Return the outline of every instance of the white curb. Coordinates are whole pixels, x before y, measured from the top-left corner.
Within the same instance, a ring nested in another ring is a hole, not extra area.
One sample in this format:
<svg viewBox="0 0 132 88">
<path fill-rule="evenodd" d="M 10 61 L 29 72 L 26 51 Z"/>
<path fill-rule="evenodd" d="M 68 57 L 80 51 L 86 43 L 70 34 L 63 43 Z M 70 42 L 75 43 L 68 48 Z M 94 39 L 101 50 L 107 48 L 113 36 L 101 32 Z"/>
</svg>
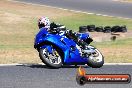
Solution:
<svg viewBox="0 0 132 88">
<path fill-rule="evenodd" d="M 11 64 L 0 64 L 0 66 L 19 66 L 26 65 L 24 66 L 29 65 L 46 65 L 43 63 L 13 63 Z"/>
<path fill-rule="evenodd" d="M 13 64 L 0 64 L 0 66 L 13 66 L 22 65 L 24 64 L 15 63 Z"/>
</svg>

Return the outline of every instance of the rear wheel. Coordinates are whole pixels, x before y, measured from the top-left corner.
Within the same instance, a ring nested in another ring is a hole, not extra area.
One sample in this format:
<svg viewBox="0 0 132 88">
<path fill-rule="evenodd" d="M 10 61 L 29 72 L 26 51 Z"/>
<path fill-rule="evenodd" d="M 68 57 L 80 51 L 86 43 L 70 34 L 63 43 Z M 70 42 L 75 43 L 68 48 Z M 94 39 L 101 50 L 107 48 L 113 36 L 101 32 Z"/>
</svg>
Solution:
<svg viewBox="0 0 132 88">
<path fill-rule="evenodd" d="M 100 51 L 97 49 L 92 46 L 90 47 L 93 47 L 93 48 L 95 52 L 89 54 L 88 61 L 88 66 L 92 67 L 93 68 L 99 68 L 103 66 L 104 62 L 104 58 Z"/>
<path fill-rule="evenodd" d="M 52 47 L 52 53 L 49 52 L 47 48 L 40 49 L 39 52 L 40 59 L 41 59 L 43 63 L 44 63 L 48 66 L 52 68 L 58 68 L 62 66 L 62 58 L 60 54 L 59 50 L 54 47 L 50 45 L 48 45 Z"/>
</svg>

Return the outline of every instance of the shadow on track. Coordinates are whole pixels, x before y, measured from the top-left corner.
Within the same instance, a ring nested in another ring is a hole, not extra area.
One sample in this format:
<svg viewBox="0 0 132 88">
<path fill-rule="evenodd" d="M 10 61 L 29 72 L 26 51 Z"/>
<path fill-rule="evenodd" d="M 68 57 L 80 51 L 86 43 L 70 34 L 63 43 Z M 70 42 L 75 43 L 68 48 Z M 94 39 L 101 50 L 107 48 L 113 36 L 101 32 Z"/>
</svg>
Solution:
<svg viewBox="0 0 132 88">
<path fill-rule="evenodd" d="M 20 66 L 33 68 L 40 68 L 53 69 L 57 69 L 55 68 L 51 68 L 45 65 L 39 64 L 24 64 L 20 65 L 16 65 L 16 66 Z M 76 66 L 74 65 L 65 65 L 60 68 L 79 68 L 79 66 L 82 66 L 84 68 L 91 68 L 89 66 L 81 65 Z"/>
</svg>

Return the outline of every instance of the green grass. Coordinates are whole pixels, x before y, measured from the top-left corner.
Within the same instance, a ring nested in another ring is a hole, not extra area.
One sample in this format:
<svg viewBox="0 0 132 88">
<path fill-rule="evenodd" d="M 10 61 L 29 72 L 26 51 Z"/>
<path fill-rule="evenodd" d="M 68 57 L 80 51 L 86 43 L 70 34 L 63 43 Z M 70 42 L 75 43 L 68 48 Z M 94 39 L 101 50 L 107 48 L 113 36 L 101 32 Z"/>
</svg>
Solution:
<svg viewBox="0 0 132 88">
<path fill-rule="evenodd" d="M 54 21 L 61 23 L 65 25 L 70 29 L 72 29 L 78 31 L 79 26 L 81 25 L 84 26 L 82 25 L 86 26 L 85 25 L 93 24 L 97 26 L 107 26 L 122 25 L 126 25 L 130 31 L 131 29 L 132 31 L 132 19 L 130 20 L 123 19 L 110 17 L 106 17 L 93 15 L 91 15 L 76 13 L 78 14 L 72 15 L 74 16 L 59 18 Z"/>
<path fill-rule="evenodd" d="M 125 39 L 120 39 L 115 41 L 111 41 L 97 42 L 93 42 L 92 44 L 97 47 L 101 47 L 105 48 L 109 47 L 113 48 L 117 48 L 118 46 L 118 48 L 130 46 L 131 48 L 132 44 L 132 38 L 127 38 Z"/>
</svg>

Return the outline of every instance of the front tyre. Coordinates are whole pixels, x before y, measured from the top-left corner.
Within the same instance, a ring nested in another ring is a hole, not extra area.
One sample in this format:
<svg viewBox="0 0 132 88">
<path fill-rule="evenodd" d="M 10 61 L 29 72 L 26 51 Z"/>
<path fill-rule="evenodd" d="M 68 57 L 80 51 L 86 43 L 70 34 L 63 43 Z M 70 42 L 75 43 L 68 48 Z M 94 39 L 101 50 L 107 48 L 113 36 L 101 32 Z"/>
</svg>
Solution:
<svg viewBox="0 0 132 88">
<path fill-rule="evenodd" d="M 94 48 L 94 50 L 95 52 L 90 54 L 88 60 L 88 66 L 92 67 L 93 68 L 99 68 L 103 66 L 104 62 L 104 58 L 100 51 L 98 49 Z"/>
<path fill-rule="evenodd" d="M 62 65 L 62 60 L 59 50 L 58 50 L 55 48 L 51 46 L 52 48 L 52 53 L 49 52 L 47 48 L 40 49 L 39 52 L 40 59 L 41 59 L 43 63 L 45 63 L 48 67 L 55 68 L 60 68 Z"/>
</svg>

